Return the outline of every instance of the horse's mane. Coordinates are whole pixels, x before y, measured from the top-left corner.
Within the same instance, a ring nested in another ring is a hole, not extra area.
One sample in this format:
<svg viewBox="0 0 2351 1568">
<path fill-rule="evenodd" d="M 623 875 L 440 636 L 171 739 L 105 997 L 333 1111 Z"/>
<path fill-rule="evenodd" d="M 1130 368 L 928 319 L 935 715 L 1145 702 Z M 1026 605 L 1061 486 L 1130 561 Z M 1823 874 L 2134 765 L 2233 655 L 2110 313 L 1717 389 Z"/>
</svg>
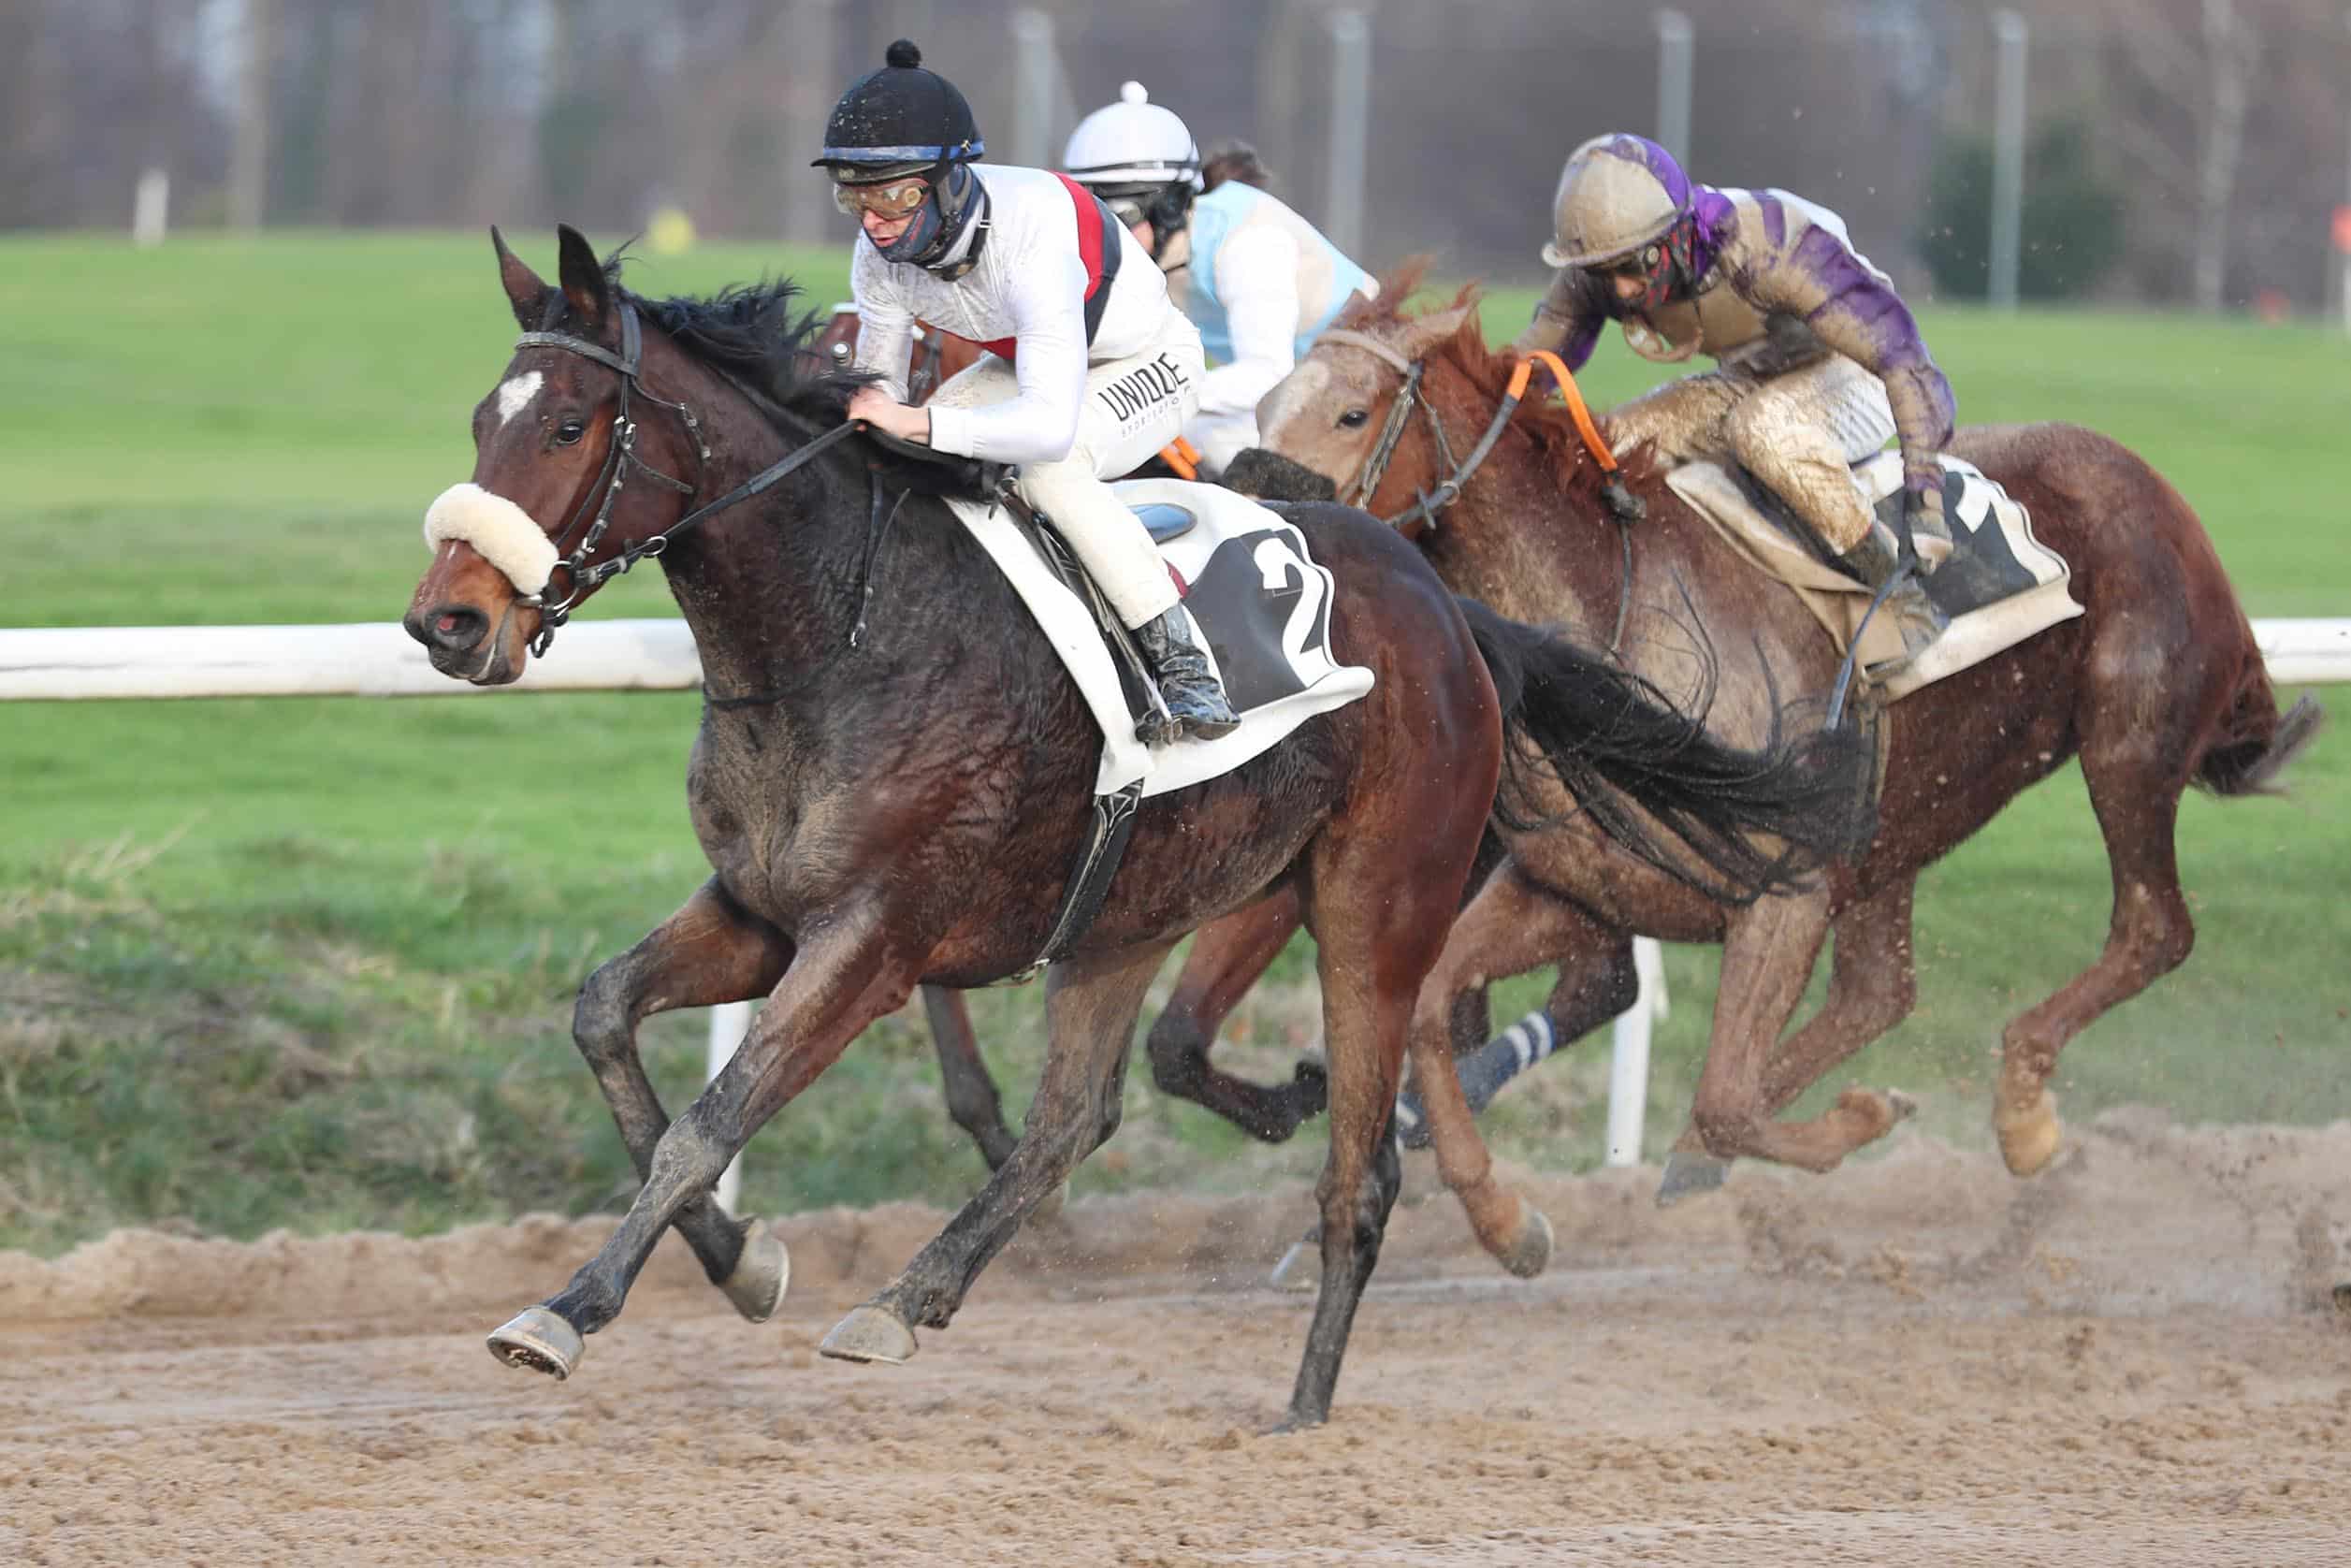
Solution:
<svg viewBox="0 0 2351 1568">
<path fill-rule="evenodd" d="M 627 289 L 620 282 L 627 256 L 625 245 L 603 258 L 603 270 L 616 300 L 632 304 L 647 326 L 663 333 L 690 359 L 716 372 L 794 443 L 807 440 L 809 424 L 827 428 L 844 419 L 848 399 L 858 388 L 880 380 L 877 373 L 825 366 L 813 348 L 825 324 L 817 312 L 796 308 L 803 292 L 797 282 L 784 276 L 728 286 L 708 297 L 677 296 L 657 300 Z M 914 487 L 929 489 L 938 485 L 929 467 L 873 446 L 886 471 L 906 470 Z M 544 330 L 561 329 L 573 313 L 561 289 L 551 289 Z"/>
<path fill-rule="evenodd" d="M 1485 295 L 1481 283 L 1465 283 L 1449 302 L 1408 312 L 1404 307 L 1422 285 L 1429 267 L 1429 258 L 1418 255 L 1382 276 L 1376 298 L 1356 298 L 1332 325 L 1393 343 L 1422 319 L 1476 304 Z M 1588 451 L 1564 402 L 1545 397 L 1523 403 L 1515 422 L 1549 458 L 1560 486 L 1591 508 L 1604 505 L 1601 494 L 1602 472 Z M 1517 359 L 1510 352 L 1488 349 L 1477 314 L 1473 309 L 1451 336 L 1420 345 L 1421 357 L 1452 362 L 1477 389 L 1498 405 L 1515 370 Z M 1648 497 L 1662 489 L 1662 473 L 1647 443 L 1643 443 L 1618 459 L 1625 484 L 1636 496 Z M 1491 415 L 1490 406 L 1481 410 L 1470 441 Z M 1606 418 L 1596 411 L 1593 416 L 1605 435 Z"/>
</svg>

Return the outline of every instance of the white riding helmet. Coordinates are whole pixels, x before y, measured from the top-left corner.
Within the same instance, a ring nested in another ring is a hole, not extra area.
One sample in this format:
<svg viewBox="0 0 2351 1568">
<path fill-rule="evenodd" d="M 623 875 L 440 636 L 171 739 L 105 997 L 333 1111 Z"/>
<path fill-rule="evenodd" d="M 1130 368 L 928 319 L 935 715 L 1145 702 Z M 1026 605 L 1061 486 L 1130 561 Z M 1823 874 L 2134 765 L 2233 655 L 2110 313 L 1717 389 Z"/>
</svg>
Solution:
<svg viewBox="0 0 2351 1568">
<path fill-rule="evenodd" d="M 1150 102 L 1143 85 L 1131 80 L 1122 85 L 1120 101 L 1096 110 L 1078 124 L 1067 146 L 1061 167 L 1073 180 L 1091 187 L 1138 189 L 1184 182 L 1196 191 L 1201 187 L 1199 150 L 1184 123 L 1170 110 Z"/>
</svg>

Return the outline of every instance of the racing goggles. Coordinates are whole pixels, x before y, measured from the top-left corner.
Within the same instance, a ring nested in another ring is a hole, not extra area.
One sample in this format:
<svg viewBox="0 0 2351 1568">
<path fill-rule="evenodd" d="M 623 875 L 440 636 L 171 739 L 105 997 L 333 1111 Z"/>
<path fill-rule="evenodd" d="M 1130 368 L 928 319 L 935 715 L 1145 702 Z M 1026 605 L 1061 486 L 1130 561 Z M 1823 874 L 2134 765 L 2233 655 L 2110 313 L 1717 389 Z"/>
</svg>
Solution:
<svg viewBox="0 0 2351 1568">
<path fill-rule="evenodd" d="M 868 211 L 888 222 L 902 219 L 917 212 L 931 194 L 929 180 L 916 175 L 869 183 L 836 183 L 833 194 L 837 209 L 852 217 Z"/>
</svg>

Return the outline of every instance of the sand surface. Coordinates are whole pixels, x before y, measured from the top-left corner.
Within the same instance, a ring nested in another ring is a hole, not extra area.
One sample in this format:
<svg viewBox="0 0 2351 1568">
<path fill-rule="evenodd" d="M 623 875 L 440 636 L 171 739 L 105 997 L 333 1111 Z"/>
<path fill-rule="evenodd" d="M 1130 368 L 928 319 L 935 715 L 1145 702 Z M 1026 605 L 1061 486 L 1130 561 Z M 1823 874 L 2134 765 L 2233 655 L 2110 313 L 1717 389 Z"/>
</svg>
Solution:
<svg viewBox="0 0 2351 1568">
<path fill-rule="evenodd" d="M 1535 1283 L 1510 1281 L 1482 1256 L 1417 1155 L 1326 1429 L 1273 1437 L 1301 1345 L 1308 1302 L 1260 1283 L 1309 1211 L 1302 1190 L 1213 1199 L 1177 1194 L 1076 1202 L 999 1258 L 957 1322 L 904 1368 L 854 1368 L 815 1356 L 825 1328 L 908 1258 L 942 1217 L 913 1207 L 787 1217 L 795 1285 L 776 1322 L 741 1323 L 673 1240 L 568 1384 L 496 1365 L 482 1334 L 559 1285 L 611 1222 L 533 1219 L 416 1241 L 376 1235 L 233 1243 L 122 1232 L 51 1262 L 0 1253 L 0 1563 L 770 1563 L 1976 1564 L 2351 1563 L 2351 1314 L 2335 1298 L 2351 1270 L 2351 1129 L 2188 1128 L 2128 1111 L 2079 1129 L 2053 1174 L 2018 1184 L 1991 1157 L 1902 1132 L 1888 1154 L 1824 1178 L 1742 1169 L 1720 1195 L 1659 1212 L 1652 1169 L 1520 1181 L 1559 1227 L 1555 1267 Z"/>
</svg>

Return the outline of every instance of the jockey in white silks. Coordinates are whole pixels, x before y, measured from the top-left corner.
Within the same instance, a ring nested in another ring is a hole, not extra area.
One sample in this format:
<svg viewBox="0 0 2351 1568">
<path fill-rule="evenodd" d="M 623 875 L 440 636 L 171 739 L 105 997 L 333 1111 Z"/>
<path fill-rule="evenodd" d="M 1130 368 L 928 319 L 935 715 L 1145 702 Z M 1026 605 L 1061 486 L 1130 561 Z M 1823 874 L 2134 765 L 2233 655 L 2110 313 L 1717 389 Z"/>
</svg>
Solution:
<svg viewBox="0 0 2351 1568">
<path fill-rule="evenodd" d="M 861 219 L 850 284 L 862 325 L 853 364 L 882 378 L 853 395 L 848 413 L 892 436 L 978 459 L 1019 465 L 1021 494 L 1057 526 L 1140 646 L 1180 734 L 1207 739 L 1230 733 L 1239 722 L 1194 635 L 1176 586 L 1143 526 L 1104 483 L 1131 472 L 1178 438 L 1197 403 L 1205 370 L 1199 334 L 1170 299 L 1161 272 L 1101 201 L 1077 183 L 1048 171 L 977 164 L 984 149 L 965 97 L 946 79 L 922 66 L 919 49 L 903 39 L 889 46 L 885 65 L 852 83 L 831 114 L 818 165 L 831 170 L 838 204 Z M 905 403 L 916 319 L 975 341 L 989 351 L 919 407 Z"/>
<path fill-rule="evenodd" d="M 1257 443 L 1256 408 L 1355 296 L 1375 297 L 1378 283 L 1296 211 L 1267 192 L 1237 179 L 1205 184 L 1197 145 L 1183 122 L 1130 80 L 1116 102 L 1089 114 L 1073 132 L 1063 159 L 1064 171 L 1096 193 L 1124 222 L 1166 274 L 1171 296 L 1197 327 L 1212 367 L 1201 388 L 1198 412 L 1183 433 L 1201 454 L 1203 475 L 1215 477 L 1238 453 Z"/>
</svg>

